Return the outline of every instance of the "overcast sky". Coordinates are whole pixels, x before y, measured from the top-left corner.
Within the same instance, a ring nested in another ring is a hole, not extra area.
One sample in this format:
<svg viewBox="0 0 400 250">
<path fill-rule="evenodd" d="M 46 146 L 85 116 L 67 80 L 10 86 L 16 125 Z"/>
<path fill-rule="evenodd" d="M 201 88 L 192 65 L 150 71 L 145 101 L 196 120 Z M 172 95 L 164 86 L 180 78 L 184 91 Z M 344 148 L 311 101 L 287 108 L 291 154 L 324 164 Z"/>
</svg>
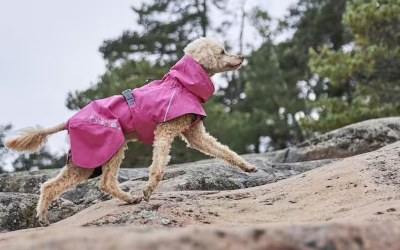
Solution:
<svg viewBox="0 0 400 250">
<path fill-rule="evenodd" d="M 68 120 L 75 113 L 66 109 L 65 102 L 68 91 L 79 89 L 85 89 L 95 82 L 105 70 L 104 62 L 98 50 L 104 40 L 117 37 L 126 29 L 135 29 L 135 17 L 129 6 L 141 4 L 141 0 L 119 0 L 115 1 L 103 0 L 65 1 L 43 0 L 28 1 L 14 0 L 1 2 L 0 13 L 0 124 L 12 123 L 16 129 L 37 125 L 48 127 L 57 125 Z M 285 13 L 288 6 L 297 0 L 248 0 L 248 4 L 261 3 L 266 6 L 271 15 L 275 17 L 280 17 Z M 55 135 L 50 139 L 49 146 L 53 152 L 66 152 L 68 148 L 66 141 L 66 132 Z"/>
</svg>

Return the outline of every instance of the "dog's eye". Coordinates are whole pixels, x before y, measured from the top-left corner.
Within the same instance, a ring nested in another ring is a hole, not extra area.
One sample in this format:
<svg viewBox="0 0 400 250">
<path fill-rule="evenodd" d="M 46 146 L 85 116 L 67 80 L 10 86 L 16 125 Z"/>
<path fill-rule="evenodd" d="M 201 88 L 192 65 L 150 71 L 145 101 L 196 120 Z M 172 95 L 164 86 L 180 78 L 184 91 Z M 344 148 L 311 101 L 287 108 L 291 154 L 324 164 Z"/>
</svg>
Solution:
<svg viewBox="0 0 400 250">
<path fill-rule="evenodd" d="M 221 55 L 226 53 L 225 52 L 223 49 L 220 53 Z"/>
</svg>

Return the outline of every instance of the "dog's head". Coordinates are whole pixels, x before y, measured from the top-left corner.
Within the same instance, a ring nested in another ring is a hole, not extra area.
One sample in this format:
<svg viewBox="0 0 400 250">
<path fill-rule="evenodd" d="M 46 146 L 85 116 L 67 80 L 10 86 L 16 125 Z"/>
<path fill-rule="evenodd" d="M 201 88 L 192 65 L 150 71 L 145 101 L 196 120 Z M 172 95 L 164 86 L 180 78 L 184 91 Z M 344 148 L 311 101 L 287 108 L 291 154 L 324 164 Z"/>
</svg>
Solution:
<svg viewBox="0 0 400 250">
<path fill-rule="evenodd" d="M 241 66 L 245 56 L 240 55 L 236 55 L 228 54 L 225 50 L 223 46 L 217 42 L 209 38 L 200 38 L 187 45 L 183 52 L 188 55 L 200 64 L 209 75 L 211 76 L 217 73 L 230 71 L 239 69 Z"/>
</svg>

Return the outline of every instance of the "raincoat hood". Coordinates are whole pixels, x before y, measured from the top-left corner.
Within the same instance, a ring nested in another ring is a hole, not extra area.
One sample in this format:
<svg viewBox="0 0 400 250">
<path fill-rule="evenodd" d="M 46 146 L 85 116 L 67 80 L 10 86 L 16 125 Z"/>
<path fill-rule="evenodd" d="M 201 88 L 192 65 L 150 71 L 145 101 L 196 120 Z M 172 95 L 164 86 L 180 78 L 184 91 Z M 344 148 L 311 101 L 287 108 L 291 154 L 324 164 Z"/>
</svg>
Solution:
<svg viewBox="0 0 400 250">
<path fill-rule="evenodd" d="M 169 75 L 177 79 L 183 86 L 185 88 L 195 95 L 201 98 L 201 103 L 204 103 L 208 101 L 210 97 L 214 94 L 215 88 L 210 78 L 206 72 L 201 65 L 189 56 L 186 55 L 172 67 L 169 73 Z"/>
</svg>

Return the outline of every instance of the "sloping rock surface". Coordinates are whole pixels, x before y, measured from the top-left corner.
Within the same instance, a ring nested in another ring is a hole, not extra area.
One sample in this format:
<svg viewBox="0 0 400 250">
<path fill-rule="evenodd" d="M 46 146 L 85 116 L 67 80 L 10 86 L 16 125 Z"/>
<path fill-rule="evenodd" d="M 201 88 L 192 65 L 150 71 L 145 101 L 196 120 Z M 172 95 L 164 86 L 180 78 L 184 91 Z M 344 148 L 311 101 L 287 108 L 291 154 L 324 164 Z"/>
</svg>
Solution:
<svg viewBox="0 0 400 250">
<path fill-rule="evenodd" d="M 343 158 L 372 151 L 392 143 L 400 140 L 400 117 L 392 117 L 388 118 L 373 119 L 353 124 L 318 136 L 293 147 L 278 151 L 269 154 L 273 157 L 273 161 L 282 163 L 310 161 L 311 160 L 337 158 Z"/>
<path fill-rule="evenodd" d="M 251 188 L 228 191 L 185 191 L 159 192 L 154 195 L 149 203 L 142 202 L 136 205 L 125 205 L 117 199 L 98 203 L 78 213 L 47 228 L 38 229 L 37 233 L 45 232 L 53 236 L 60 232 L 65 232 L 55 241 L 57 237 L 53 237 L 43 244 L 56 244 L 53 242 L 63 242 L 67 244 L 74 237 L 91 247 L 107 238 L 117 246 L 120 242 L 114 233 L 121 229 L 121 235 L 137 232 L 137 227 L 141 228 L 140 234 L 141 242 L 158 235 L 157 227 L 162 230 L 166 228 L 200 226 L 205 232 L 210 224 L 227 229 L 234 226 L 247 226 L 255 230 L 261 225 L 278 226 L 282 233 L 288 237 L 284 243 L 290 242 L 292 229 L 290 226 L 297 225 L 307 233 L 297 239 L 303 243 L 295 241 L 293 247 L 310 247 L 305 249 L 397 249 L 392 244 L 398 240 L 400 217 L 400 185 L 398 181 L 400 177 L 400 141 L 373 152 L 345 159 L 278 182 Z M 32 230 L 11 232 L 0 236 L 0 249 L 6 242 L 12 250 L 13 244 L 29 239 Z M 204 238 L 194 231 L 188 231 L 189 238 Z M 315 224 L 314 230 L 304 229 L 303 224 Z M 90 228 L 82 232 L 75 236 L 75 228 Z M 374 244 L 389 244 L 386 248 L 373 248 Z M 364 224 L 361 228 L 352 229 L 352 224 Z M 164 245 L 152 240 L 152 244 L 160 247 Z M 243 240 L 253 241 L 252 237 L 243 236 Z M 166 237 L 173 239 L 174 234 L 168 232 Z M 332 229 L 332 224 L 337 225 L 339 229 Z M 343 238 L 350 242 L 343 245 Z M 327 248 L 326 244 L 337 244 Z M 346 244 L 354 244 L 354 248 L 349 247 Z M 33 241 L 32 246 L 40 243 Z M 118 226 L 118 229 L 109 227 L 111 226 Z M 82 239 L 93 239 L 86 242 Z"/>
<path fill-rule="evenodd" d="M 260 167 L 259 173 L 253 174 L 248 174 L 227 165 L 221 161 L 213 160 L 195 163 L 171 166 L 167 171 L 164 179 L 159 186 L 158 191 L 203 190 L 230 190 L 258 186 L 284 179 L 324 165 L 332 162 L 335 160 L 326 160 L 303 163 L 279 164 L 270 163 L 268 159 L 255 155 L 247 158 L 251 162 Z M 4 209 L 2 214 L 0 211 L 0 220 L 7 223 L 0 223 L 0 230 L 14 230 L 33 227 L 38 225 L 34 220 L 34 211 L 41 184 L 47 180 L 54 177 L 58 174 L 59 170 L 44 170 L 46 171 L 20 172 L 0 175 L 0 196 L 7 197 L 13 196 L 18 198 L 9 200 L 7 206 L 19 207 L 23 201 L 28 203 L 27 207 L 33 210 L 29 213 L 20 213 L 18 221 L 14 219 L 14 214 Z M 70 201 L 71 209 L 67 212 L 63 210 L 53 210 L 54 215 L 49 217 L 51 222 L 55 222 L 65 218 L 85 208 L 102 201 L 110 200 L 111 196 L 101 193 L 98 187 L 98 177 L 79 185 L 74 189 L 60 196 L 65 202 Z M 148 169 L 123 169 L 120 174 L 119 181 L 122 182 L 121 186 L 123 190 L 140 194 L 148 178 Z M 62 200 L 57 200 L 52 206 L 57 207 Z M 6 201 L 0 199 L 0 209 Z M 11 221 L 13 221 L 12 225 L 7 224 Z"/>
<path fill-rule="evenodd" d="M 231 228 L 223 227 L 199 227 L 187 229 L 163 230 L 148 229 L 133 227 L 77 228 L 54 228 L 50 235 L 48 231 L 28 232 L 24 241 L 17 241 L 18 237 L 14 238 L 3 238 L 0 242 L 1 249 L 14 250 L 70 249 L 81 250 L 121 250 L 130 249 L 151 250 L 155 249 L 172 250 L 184 250 L 188 249 L 199 250 L 207 249 L 220 250 L 264 249 L 273 250 L 398 250 L 400 243 L 400 224 L 391 224 L 373 223 L 375 224 L 344 225 L 324 225 L 285 227 L 260 226 Z"/>
<path fill-rule="evenodd" d="M 36 219 L 36 207 L 39 196 L 34 194 L 14 193 L 0 193 L 0 232 L 17 230 L 27 228 L 37 227 L 39 225 Z M 57 222 L 77 213 L 82 209 L 71 202 L 64 199 L 58 199 L 52 203 L 48 216 L 50 220 Z"/>
<path fill-rule="evenodd" d="M 345 134 L 337 130 L 313 143 L 309 141 L 297 148 L 300 159 L 335 157 L 346 157 L 341 149 L 347 149 L 347 154 L 356 156 L 339 159 L 331 159 L 291 163 L 281 163 L 289 160 L 291 149 L 285 153 L 284 160 L 280 156 L 284 151 L 255 155 L 243 156 L 261 170 L 256 174 L 246 174 L 217 160 L 209 160 L 186 164 L 169 166 L 165 177 L 149 203 L 143 202 L 136 205 L 126 205 L 99 192 L 96 178 L 80 185 L 54 202 L 49 212 L 50 222 L 60 221 L 47 228 L 14 231 L 0 235 L 0 249 L 46 249 L 55 246 L 59 249 L 71 249 L 71 243 L 78 249 L 184 249 L 267 249 L 398 249 L 400 229 L 400 141 L 368 153 L 360 154 L 388 144 L 397 138 L 399 118 L 388 118 L 369 121 L 344 128 Z M 50 170 L 35 172 L 25 172 L 0 175 L 0 232 L 35 227 L 34 212 L 40 184 L 56 175 L 58 171 Z M 123 189 L 139 196 L 148 178 L 148 169 L 125 169 L 120 172 L 119 180 Z M 350 137 L 346 137 L 352 130 L 354 135 L 351 144 L 346 144 Z M 374 125 L 379 128 L 376 134 L 372 133 Z M 193 228 L 188 230 L 176 229 L 181 227 Z M 386 135 L 380 132 L 386 130 Z M 339 143 L 342 138 L 345 142 Z"/>
</svg>

